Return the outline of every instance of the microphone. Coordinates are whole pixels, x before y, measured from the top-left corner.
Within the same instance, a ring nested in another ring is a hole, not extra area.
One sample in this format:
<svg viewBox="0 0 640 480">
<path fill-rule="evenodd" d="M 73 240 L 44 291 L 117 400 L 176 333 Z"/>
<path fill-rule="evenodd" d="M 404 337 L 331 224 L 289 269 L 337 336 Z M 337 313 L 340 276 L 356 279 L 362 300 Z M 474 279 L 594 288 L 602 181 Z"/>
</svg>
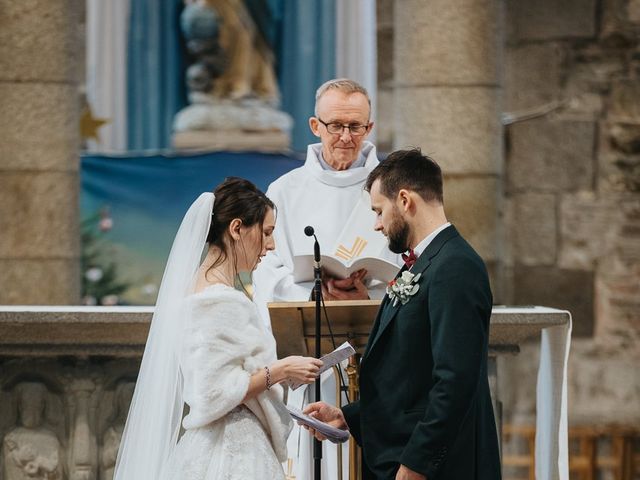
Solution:
<svg viewBox="0 0 640 480">
<path fill-rule="evenodd" d="M 311 226 L 305 226 L 304 231 L 305 235 L 309 237 L 313 236 L 315 240 L 314 245 L 314 269 L 321 269 L 321 263 L 320 248 L 319 243 L 315 234 L 314 228 Z"/>
</svg>

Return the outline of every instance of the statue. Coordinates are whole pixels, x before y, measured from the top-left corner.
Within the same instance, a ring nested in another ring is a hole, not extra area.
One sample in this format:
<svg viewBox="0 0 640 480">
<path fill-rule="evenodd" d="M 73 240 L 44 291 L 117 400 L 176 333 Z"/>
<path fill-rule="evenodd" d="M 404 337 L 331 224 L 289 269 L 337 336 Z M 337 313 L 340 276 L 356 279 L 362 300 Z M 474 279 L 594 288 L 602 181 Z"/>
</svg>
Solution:
<svg viewBox="0 0 640 480">
<path fill-rule="evenodd" d="M 48 390 L 42 383 L 24 382 L 15 386 L 20 426 L 9 432 L 3 439 L 4 475 L 4 480 L 59 480 L 63 479 L 63 454 L 60 442 L 55 434 L 44 426 L 44 416 Z"/>
<path fill-rule="evenodd" d="M 214 97 L 236 100 L 254 96 L 276 106 L 279 97 L 276 79 L 274 71 L 274 57 L 266 38 L 266 33 L 259 31 L 257 20 L 248 7 L 256 2 L 248 3 L 242 0 L 204 0 L 203 4 L 215 10 L 221 18 L 220 39 L 220 45 L 227 58 L 227 65 L 225 70 L 215 82 L 213 93 Z"/>
<path fill-rule="evenodd" d="M 133 395 L 135 387 L 135 382 L 125 382 L 119 384 L 116 389 L 114 397 L 113 413 L 111 416 L 111 423 L 104 433 L 100 458 L 101 469 L 100 480 L 112 480 L 117 457 L 118 450 L 122 436 L 129 408 Z"/>
<path fill-rule="evenodd" d="M 274 59 L 265 31 L 264 18 L 268 17 L 268 9 L 264 0 L 197 0 L 188 2 L 181 16 L 181 27 L 187 42 L 187 49 L 195 61 L 187 70 L 186 77 L 191 105 L 179 112 L 174 119 L 174 146 L 179 148 L 252 149 L 272 151 L 288 148 L 292 120 L 289 115 L 277 109 L 279 101 L 279 94 L 274 69 Z"/>
</svg>

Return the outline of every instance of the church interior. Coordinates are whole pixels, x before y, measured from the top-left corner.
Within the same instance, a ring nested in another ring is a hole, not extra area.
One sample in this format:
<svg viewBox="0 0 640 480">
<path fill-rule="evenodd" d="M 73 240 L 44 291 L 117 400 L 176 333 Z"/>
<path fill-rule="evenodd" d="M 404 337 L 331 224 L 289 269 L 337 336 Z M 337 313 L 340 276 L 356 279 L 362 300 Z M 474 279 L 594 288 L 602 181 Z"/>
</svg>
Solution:
<svg viewBox="0 0 640 480">
<path fill-rule="evenodd" d="M 372 141 L 381 160 L 395 150 L 417 146 L 437 160 L 444 174 L 446 214 L 487 264 L 495 308 L 541 306 L 569 313 L 571 338 L 565 375 L 570 479 L 640 480 L 640 91 L 640 0 L 23 0 L 0 0 L 0 441 L 0 480 L 48 479 L 111 480 L 151 316 L 172 239 L 188 204 L 229 176 L 244 176 L 265 191 L 272 181 L 303 164 L 307 145 L 318 141 L 309 129 L 317 87 L 331 78 L 351 78 L 366 87 L 371 98 Z M 491 385 L 500 426 L 503 479 L 561 478 L 535 475 L 538 371 L 543 363 L 540 329 L 511 348 L 495 350 Z M 38 463 L 13 446 L 22 442 L 38 452 Z M 345 465 L 345 478 L 360 478 Z M 309 480 L 288 472 L 287 480 Z"/>
</svg>

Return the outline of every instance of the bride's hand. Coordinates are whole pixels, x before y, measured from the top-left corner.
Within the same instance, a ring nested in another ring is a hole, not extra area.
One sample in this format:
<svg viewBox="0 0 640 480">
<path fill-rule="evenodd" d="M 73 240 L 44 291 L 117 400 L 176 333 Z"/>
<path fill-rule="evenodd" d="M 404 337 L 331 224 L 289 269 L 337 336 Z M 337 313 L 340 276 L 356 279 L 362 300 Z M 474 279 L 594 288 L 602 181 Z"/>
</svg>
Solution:
<svg viewBox="0 0 640 480">
<path fill-rule="evenodd" d="M 294 356 L 290 356 L 277 361 L 272 365 L 271 369 L 274 373 L 274 383 L 278 383 L 288 378 L 298 382 L 308 384 L 316 380 L 320 368 L 324 363 L 320 360 L 312 357 Z"/>
</svg>

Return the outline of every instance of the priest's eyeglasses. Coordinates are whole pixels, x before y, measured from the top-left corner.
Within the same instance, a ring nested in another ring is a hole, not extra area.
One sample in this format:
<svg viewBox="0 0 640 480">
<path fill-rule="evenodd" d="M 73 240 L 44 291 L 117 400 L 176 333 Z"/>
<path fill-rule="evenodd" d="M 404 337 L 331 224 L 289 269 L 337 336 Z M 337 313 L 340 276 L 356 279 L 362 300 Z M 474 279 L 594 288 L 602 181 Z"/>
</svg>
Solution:
<svg viewBox="0 0 640 480">
<path fill-rule="evenodd" d="M 364 125 L 356 124 L 343 124 L 338 122 L 334 122 L 328 123 L 316 117 L 320 123 L 322 123 L 330 134 L 342 134 L 342 133 L 346 127 L 349 131 L 352 136 L 361 136 L 365 134 L 369 128 L 369 124 Z"/>
</svg>

